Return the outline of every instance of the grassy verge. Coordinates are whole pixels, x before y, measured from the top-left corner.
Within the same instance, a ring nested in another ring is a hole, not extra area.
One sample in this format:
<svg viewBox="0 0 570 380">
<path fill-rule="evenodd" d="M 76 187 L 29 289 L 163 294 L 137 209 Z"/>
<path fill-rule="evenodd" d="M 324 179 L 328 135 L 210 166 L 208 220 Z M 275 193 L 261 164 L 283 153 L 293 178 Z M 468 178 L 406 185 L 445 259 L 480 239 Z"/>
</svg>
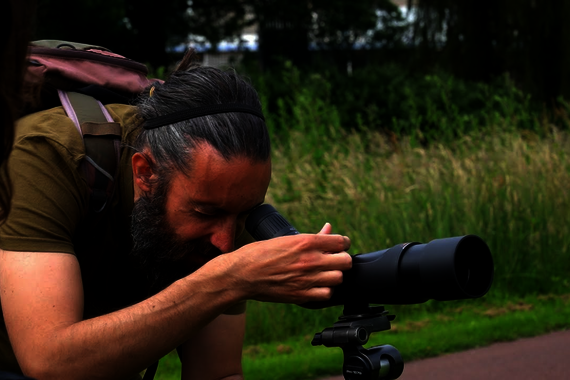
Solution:
<svg viewBox="0 0 570 380">
<path fill-rule="evenodd" d="M 396 347 L 402 355 L 405 362 L 486 345 L 496 342 L 539 335 L 551 331 L 570 328 L 570 295 L 549 295 L 545 296 L 531 296 L 503 302 L 460 302 L 438 313 L 416 312 L 410 317 L 405 314 L 406 310 L 402 309 L 394 322 L 390 331 L 374 333 L 366 347 L 388 344 Z M 245 346 L 244 369 L 245 376 L 247 380 L 265 379 L 279 380 L 314 379 L 324 376 L 340 374 L 343 360 L 341 348 L 311 347 L 310 342 L 312 335 L 292 338 L 280 343 Z M 180 379 L 180 367 L 175 353 L 161 360 L 156 380 Z M 330 324 L 321 326 L 323 328 L 332 326 L 333 320 Z"/>
<path fill-rule="evenodd" d="M 528 297 L 499 304 L 487 304 L 483 303 L 472 305 L 465 303 L 459 307 L 445 310 L 440 313 L 419 313 L 408 319 L 404 316 L 401 321 L 394 321 L 392 330 L 373 334 L 368 346 L 387 344 L 395 346 L 401 353 L 405 362 L 413 360 L 487 345 L 494 342 L 511 340 L 522 337 L 538 335 L 550 331 L 570 327 L 570 296 L 543 296 L 541 297 Z M 247 379 L 311 379 L 326 375 L 340 374 L 342 366 L 342 350 L 337 348 L 312 347 L 307 339 L 303 338 L 286 344 L 262 346 L 263 355 L 247 354 L 244 364 Z"/>
</svg>

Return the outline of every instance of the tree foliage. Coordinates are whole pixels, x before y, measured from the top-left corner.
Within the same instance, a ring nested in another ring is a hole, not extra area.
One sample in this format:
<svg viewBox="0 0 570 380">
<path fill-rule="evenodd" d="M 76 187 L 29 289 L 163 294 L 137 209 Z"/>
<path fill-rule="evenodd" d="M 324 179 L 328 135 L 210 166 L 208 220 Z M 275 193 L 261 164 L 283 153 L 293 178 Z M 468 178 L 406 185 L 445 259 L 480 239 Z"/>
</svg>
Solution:
<svg viewBox="0 0 570 380">
<path fill-rule="evenodd" d="M 198 35 L 214 47 L 222 40 L 238 39 L 244 27 L 257 25 L 259 40 L 258 57 L 264 68 L 272 67 L 279 56 L 300 66 L 308 66 L 314 50 L 318 50 L 318 54 L 335 60 L 350 61 L 358 49 L 358 57 L 369 56 L 365 62 L 389 59 L 407 65 L 425 72 L 436 66 L 467 80 L 488 81 L 506 73 L 524 90 L 542 99 L 554 99 L 560 95 L 570 98 L 570 24 L 566 20 L 570 14 L 570 1 L 508 0 L 409 0 L 415 20 L 409 30 L 400 12 L 391 0 L 291 0 L 163 0 L 159 2 L 148 0 L 38 0 L 36 39 L 60 39 L 105 46 L 118 53 L 155 66 L 168 65 L 173 59 L 167 50 Z M 383 51 L 381 58 L 376 53 Z"/>
<path fill-rule="evenodd" d="M 137 60 L 150 63 L 154 66 L 165 65 L 169 60 L 167 48 L 189 40 L 193 36 L 209 43 L 214 49 L 221 40 L 238 39 L 244 28 L 255 24 L 258 30 L 260 59 L 267 66 L 278 56 L 300 64 L 306 63 L 309 49 L 336 50 L 350 51 L 356 47 L 369 48 L 379 43 L 393 43 L 398 40 L 394 27 L 402 20 L 397 7 L 389 0 L 357 0 L 350 2 L 339 0 L 164 0 L 158 3 L 151 0 L 39 0 L 36 39 L 58 39 L 104 46 Z"/>
<path fill-rule="evenodd" d="M 314 16 L 314 22 L 311 35 L 311 39 L 323 49 L 335 48 L 339 49 L 350 50 L 357 48 L 368 48 L 384 46 L 395 42 L 400 36 L 397 26 L 404 21 L 398 7 L 389 0 L 364 0 L 353 2 L 349 2 L 342 0 L 316 0 L 311 3 Z"/>
<path fill-rule="evenodd" d="M 543 99 L 553 99 L 560 95 L 570 96 L 570 77 L 567 70 L 570 65 L 570 24 L 566 21 L 570 15 L 570 2 L 563 1 L 513 0 L 466 0 L 462 1 L 446 0 L 417 0 L 416 20 L 414 24 L 414 38 L 422 57 L 428 61 L 436 62 L 453 73 L 464 78 L 487 81 L 503 73 L 508 73 L 524 89 Z"/>
<path fill-rule="evenodd" d="M 194 33 L 203 35 L 212 44 L 224 38 L 236 36 L 244 25 L 257 24 L 260 58 L 264 67 L 270 66 L 276 57 L 288 59 L 299 65 L 307 64 L 309 49 L 350 51 L 359 48 L 370 48 L 374 46 L 393 44 L 397 41 L 403 20 L 398 8 L 389 0 L 359 0 L 348 2 L 341 0 L 294 0 L 290 1 L 268 0 L 218 0 L 214 2 L 202 0 L 193 0 L 192 5 L 192 26 Z M 250 16 L 246 23 L 239 23 L 239 17 Z"/>
<path fill-rule="evenodd" d="M 217 44 L 223 40 L 238 40 L 243 29 L 251 25 L 252 21 L 247 17 L 246 2 L 238 0 L 193 0 L 189 2 L 190 6 L 190 15 L 188 19 L 188 30 L 191 34 L 194 40 L 198 42 L 209 42 L 212 50 L 216 50 Z"/>
</svg>

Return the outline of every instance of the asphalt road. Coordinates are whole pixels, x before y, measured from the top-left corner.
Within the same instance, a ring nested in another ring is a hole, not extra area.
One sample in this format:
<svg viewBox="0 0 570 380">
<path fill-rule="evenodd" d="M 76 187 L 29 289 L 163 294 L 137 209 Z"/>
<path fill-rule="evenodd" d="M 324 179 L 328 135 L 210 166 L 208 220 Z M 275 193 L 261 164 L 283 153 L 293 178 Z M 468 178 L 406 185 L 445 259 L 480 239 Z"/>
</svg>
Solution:
<svg viewBox="0 0 570 380">
<path fill-rule="evenodd" d="M 482 380 L 535 380 L 542 379 L 555 380 L 570 379 L 570 330 L 566 330 L 532 338 L 526 338 L 510 342 L 498 343 L 485 347 L 418 361 L 406 363 L 400 380 Z M 344 380 L 342 376 L 325 378 L 321 380 Z"/>
</svg>

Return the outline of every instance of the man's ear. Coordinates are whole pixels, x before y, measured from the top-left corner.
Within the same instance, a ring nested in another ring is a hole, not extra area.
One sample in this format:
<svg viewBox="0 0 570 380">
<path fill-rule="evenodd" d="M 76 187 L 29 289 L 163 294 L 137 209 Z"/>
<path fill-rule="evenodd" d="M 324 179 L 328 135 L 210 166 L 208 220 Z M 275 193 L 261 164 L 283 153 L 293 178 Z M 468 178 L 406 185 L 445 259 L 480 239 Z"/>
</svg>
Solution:
<svg viewBox="0 0 570 380">
<path fill-rule="evenodd" d="M 135 197 L 139 198 L 138 197 L 141 191 L 145 193 L 149 193 L 152 188 L 152 184 L 156 178 L 156 177 L 146 156 L 138 152 L 132 155 L 132 160 L 133 180 L 135 191 Z"/>
</svg>

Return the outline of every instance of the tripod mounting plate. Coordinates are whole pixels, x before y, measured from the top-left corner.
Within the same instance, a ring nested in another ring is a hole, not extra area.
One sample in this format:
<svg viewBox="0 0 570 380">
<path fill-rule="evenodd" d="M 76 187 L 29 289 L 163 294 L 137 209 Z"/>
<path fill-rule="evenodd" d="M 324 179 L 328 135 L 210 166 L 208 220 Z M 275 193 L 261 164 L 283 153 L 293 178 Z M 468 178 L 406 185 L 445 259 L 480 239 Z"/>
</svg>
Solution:
<svg viewBox="0 0 570 380">
<path fill-rule="evenodd" d="M 396 317 L 388 314 L 382 306 L 370 307 L 366 304 L 366 308 L 351 308 L 345 307 L 343 314 L 335 324 L 331 328 L 326 328 L 320 333 L 316 333 L 311 343 L 313 346 L 322 345 L 329 347 L 342 347 L 348 345 L 362 345 L 367 343 L 371 333 L 381 331 L 389 330 L 391 327 L 390 322 Z M 347 316 L 347 312 L 354 313 Z"/>
</svg>

